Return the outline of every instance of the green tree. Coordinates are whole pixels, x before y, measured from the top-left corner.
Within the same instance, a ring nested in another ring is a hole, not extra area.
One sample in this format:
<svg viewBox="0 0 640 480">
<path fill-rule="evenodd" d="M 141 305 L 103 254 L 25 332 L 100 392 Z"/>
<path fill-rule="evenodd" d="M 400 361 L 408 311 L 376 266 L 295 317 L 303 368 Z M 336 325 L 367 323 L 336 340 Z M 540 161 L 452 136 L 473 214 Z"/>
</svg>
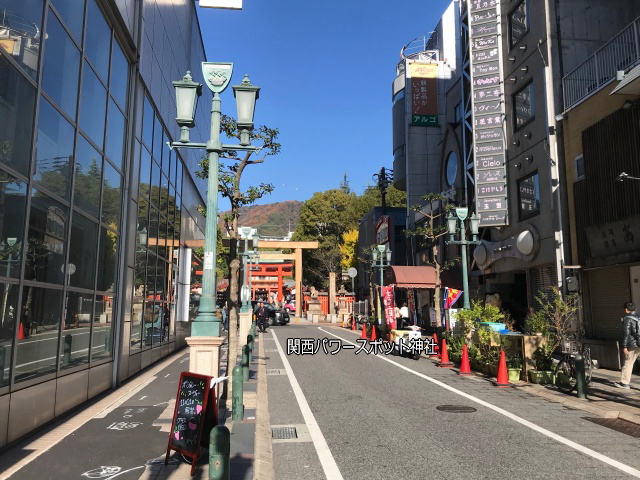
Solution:
<svg viewBox="0 0 640 480">
<path fill-rule="evenodd" d="M 382 198 L 380 190 L 377 186 L 367 186 L 363 194 L 357 197 L 356 204 L 356 214 L 360 219 L 373 208 L 382 204 Z M 406 207 L 406 193 L 392 186 L 386 187 L 386 205 L 389 207 Z"/>
</svg>

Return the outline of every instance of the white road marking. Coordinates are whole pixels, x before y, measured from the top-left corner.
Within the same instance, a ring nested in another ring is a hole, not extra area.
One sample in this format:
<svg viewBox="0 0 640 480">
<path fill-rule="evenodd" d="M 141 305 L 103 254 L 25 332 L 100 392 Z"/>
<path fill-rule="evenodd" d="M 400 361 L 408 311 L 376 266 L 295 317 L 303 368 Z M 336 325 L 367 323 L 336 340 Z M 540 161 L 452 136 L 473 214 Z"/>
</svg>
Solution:
<svg viewBox="0 0 640 480">
<path fill-rule="evenodd" d="M 171 374 L 167 374 L 163 377 L 165 378 L 169 377 Z"/>
<path fill-rule="evenodd" d="M 148 396 L 145 395 L 141 397 L 140 396 L 139 400 L 142 400 L 146 398 Z"/>
<path fill-rule="evenodd" d="M 291 384 L 293 391 L 295 395 L 315 448 L 327 478 L 333 480 L 342 480 L 343 478 L 334 459 L 323 435 L 293 372 L 289 362 L 280 344 L 274 331 L 272 330 L 272 334 Z"/>
<path fill-rule="evenodd" d="M 390 359 L 383 355 L 373 355 L 402 369 L 452 392 L 503 415 L 523 425 L 548 437 L 603 462 L 635 477 L 640 479 L 640 471 L 634 468 L 591 449 L 568 439 L 535 424 L 501 408 L 459 390 L 433 378 L 413 370 Z M 336 335 L 318 326 L 318 329 L 347 343 L 357 346 L 359 345 Z"/>
</svg>

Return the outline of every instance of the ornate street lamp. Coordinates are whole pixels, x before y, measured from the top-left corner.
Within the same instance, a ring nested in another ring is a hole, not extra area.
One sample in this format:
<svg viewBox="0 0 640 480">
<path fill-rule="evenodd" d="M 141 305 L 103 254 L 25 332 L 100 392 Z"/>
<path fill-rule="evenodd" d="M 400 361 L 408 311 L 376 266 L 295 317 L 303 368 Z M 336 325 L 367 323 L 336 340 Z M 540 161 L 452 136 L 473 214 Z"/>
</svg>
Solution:
<svg viewBox="0 0 640 480">
<path fill-rule="evenodd" d="M 467 235 L 465 225 L 465 221 L 469 212 L 467 208 L 455 208 L 456 216 L 451 212 L 447 219 L 447 223 L 449 240 L 445 243 L 461 245 L 463 292 L 463 309 L 470 309 L 468 278 L 467 273 L 467 247 L 470 243 L 475 245 L 481 243 L 477 238 L 479 229 L 479 219 L 474 212 L 469 219 L 470 227 L 472 236 L 472 240 L 467 240 Z M 458 230 L 458 222 L 459 224 L 460 240 L 455 240 L 455 236 Z"/>
</svg>

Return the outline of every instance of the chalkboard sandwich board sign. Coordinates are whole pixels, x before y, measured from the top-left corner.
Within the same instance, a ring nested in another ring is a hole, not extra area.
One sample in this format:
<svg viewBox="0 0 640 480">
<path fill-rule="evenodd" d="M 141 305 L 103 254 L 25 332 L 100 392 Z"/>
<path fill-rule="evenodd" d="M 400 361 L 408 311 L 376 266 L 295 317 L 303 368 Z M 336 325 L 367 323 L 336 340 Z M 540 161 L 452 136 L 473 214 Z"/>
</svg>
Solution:
<svg viewBox="0 0 640 480">
<path fill-rule="evenodd" d="M 200 454 L 201 443 L 208 443 L 210 430 L 217 424 L 217 409 L 215 391 L 212 387 L 212 377 L 189 372 L 182 372 L 179 381 L 175 407 L 165 461 L 165 466 L 168 462 L 170 451 L 174 450 L 192 459 L 191 475 L 193 477 L 197 460 Z"/>
</svg>

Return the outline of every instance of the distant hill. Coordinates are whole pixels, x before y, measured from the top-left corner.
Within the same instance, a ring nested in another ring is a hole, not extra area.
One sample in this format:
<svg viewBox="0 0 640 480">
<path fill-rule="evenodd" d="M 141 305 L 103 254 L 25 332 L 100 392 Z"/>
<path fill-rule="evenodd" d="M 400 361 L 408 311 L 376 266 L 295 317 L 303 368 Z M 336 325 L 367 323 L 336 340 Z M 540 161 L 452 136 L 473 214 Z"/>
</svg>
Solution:
<svg viewBox="0 0 640 480">
<path fill-rule="evenodd" d="M 296 201 L 287 201 L 261 205 L 255 205 L 241 208 L 238 226 L 250 226 L 258 229 L 258 233 L 264 237 L 283 237 L 287 235 L 289 231 L 294 231 L 296 227 L 301 207 L 304 203 Z M 230 210 L 221 213 L 230 213 Z"/>
</svg>

